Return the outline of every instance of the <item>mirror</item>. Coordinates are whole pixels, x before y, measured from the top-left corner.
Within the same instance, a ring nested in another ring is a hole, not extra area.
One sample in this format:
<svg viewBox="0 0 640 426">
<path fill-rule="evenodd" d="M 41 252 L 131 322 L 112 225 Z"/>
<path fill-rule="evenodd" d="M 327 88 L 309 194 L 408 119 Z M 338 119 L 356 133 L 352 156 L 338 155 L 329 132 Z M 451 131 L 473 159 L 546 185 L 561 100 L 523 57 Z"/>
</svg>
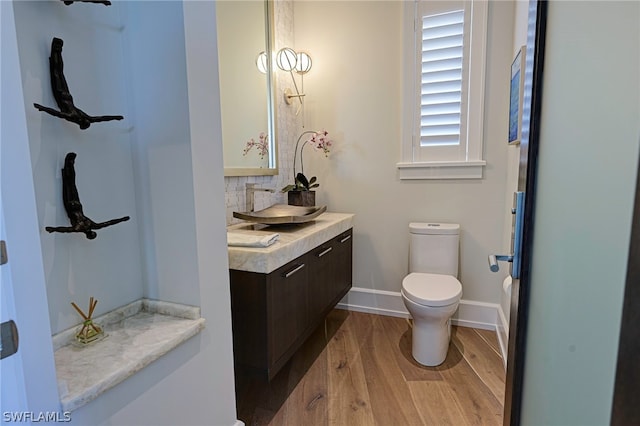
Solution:
<svg viewBox="0 0 640 426">
<path fill-rule="evenodd" d="M 216 1 L 217 30 L 218 34 L 218 54 L 220 81 L 220 95 L 225 176 L 277 175 L 276 153 L 275 114 L 273 103 L 273 84 L 271 60 L 271 48 L 273 37 L 273 14 L 271 2 L 267 0 L 255 1 Z M 259 71 L 258 62 L 262 62 L 263 70 Z M 267 52 L 260 58 L 260 52 Z"/>
</svg>

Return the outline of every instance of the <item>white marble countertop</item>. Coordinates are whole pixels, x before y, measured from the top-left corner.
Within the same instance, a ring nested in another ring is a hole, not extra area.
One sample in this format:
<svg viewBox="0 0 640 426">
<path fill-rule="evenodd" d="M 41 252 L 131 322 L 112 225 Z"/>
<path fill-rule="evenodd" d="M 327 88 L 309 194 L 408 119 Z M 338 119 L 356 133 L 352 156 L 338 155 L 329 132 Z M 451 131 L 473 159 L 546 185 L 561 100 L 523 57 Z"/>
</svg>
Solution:
<svg viewBox="0 0 640 426">
<path fill-rule="evenodd" d="M 94 399 L 104 392 L 132 375 L 199 332 L 205 327 L 205 320 L 201 318 L 199 308 L 171 303 L 142 299 L 94 319 L 95 323 L 101 325 L 107 334 L 107 338 L 82 347 L 71 343 L 75 332 L 75 328 L 64 331 L 53 337 L 56 369 L 62 409 L 71 412 Z"/>
<path fill-rule="evenodd" d="M 283 265 L 353 227 L 354 214 L 325 212 L 315 220 L 304 224 L 270 226 L 248 222 L 227 226 L 228 231 L 264 236 L 275 233 L 279 234 L 279 239 L 273 245 L 263 248 L 228 246 L 229 258 L 229 269 L 261 273 L 270 273 Z"/>
</svg>

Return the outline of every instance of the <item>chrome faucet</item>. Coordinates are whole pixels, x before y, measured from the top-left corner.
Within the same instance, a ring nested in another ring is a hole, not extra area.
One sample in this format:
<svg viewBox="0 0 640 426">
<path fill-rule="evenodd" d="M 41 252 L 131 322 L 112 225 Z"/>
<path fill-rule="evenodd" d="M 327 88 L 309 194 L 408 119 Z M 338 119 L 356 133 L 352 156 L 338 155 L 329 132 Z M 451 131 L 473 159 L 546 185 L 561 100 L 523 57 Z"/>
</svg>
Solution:
<svg viewBox="0 0 640 426">
<path fill-rule="evenodd" d="M 256 183 L 246 183 L 246 193 L 245 197 L 246 201 L 246 211 L 250 212 L 254 211 L 255 202 L 254 197 L 255 192 L 269 192 L 273 193 L 276 192 L 272 189 L 266 188 L 255 188 Z"/>
</svg>

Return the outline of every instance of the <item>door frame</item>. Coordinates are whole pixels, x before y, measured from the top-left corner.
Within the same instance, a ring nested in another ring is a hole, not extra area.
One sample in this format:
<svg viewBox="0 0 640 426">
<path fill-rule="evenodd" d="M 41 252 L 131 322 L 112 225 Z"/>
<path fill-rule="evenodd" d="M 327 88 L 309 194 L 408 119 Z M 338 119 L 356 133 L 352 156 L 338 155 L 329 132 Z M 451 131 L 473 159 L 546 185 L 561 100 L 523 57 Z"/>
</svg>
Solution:
<svg viewBox="0 0 640 426">
<path fill-rule="evenodd" d="M 2 409 L 2 418 L 0 418 L 0 423 L 5 424 L 8 420 L 6 416 L 11 416 L 11 413 L 26 411 L 27 407 L 22 358 L 22 353 L 18 342 L 18 350 L 14 354 L 0 360 L 0 406 Z M 3 323 L 15 319 L 15 308 L 11 275 L 10 264 L 9 262 L 0 266 L 0 322 Z M 0 197 L 0 240 L 6 241 L 6 236 L 2 200 Z"/>
<path fill-rule="evenodd" d="M 533 237 L 537 167 L 540 132 L 545 41 L 548 4 L 546 0 L 529 0 L 536 3 L 535 30 L 529 137 L 522 140 L 518 191 L 525 191 L 525 203 L 521 251 L 520 278 L 513 283 L 511 296 L 509 332 L 503 424 L 515 426 L 520 424 L 522 402 L 528 316 L 529 312 L 529 293 L 533 245 Z"/>
<path fill-rule="evenodd" d="M 2 54 L 0 65 L 1 82 L 0 99 L 1 122 L 0 129 L 0 182 L 4 228 L 8 251 L 10 280 L 0 283 L 12 300 L 5 301 L 18 328 L 19 338 L 18 352 L 11 357 L 20 357 L 22 371 L 17 373 L 17 386 L 25 388 L 21 404 L 28 412 L 58 412 L 60 407 L 50 324 L 49 312 L 40 237 L 42 231 L 38 220 L 26 115 L 14 12 L 14 1 L 0 1 L 0 43 Z"/>
</svg>

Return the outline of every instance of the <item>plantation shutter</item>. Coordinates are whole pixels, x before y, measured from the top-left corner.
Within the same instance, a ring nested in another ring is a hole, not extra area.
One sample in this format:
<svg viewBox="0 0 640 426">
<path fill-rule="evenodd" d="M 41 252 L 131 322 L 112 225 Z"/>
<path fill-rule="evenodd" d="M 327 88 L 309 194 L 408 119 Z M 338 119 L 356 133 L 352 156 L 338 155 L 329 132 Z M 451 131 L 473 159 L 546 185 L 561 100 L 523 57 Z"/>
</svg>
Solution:
<svg viewBox="0 0 640 426">
<path fill-rule="evenodd" d="M 420 126 L 420 147 L 437 146 L 455 146 L 461 144 L 461 137 L 465 137 L 460 127 L 464 120 L 463 111 L 464 88 L 463 81 L 464 45 L 464 10 L 456 10 L 448 12 L 422 17 L 422 32 Z"/>
</svg>

